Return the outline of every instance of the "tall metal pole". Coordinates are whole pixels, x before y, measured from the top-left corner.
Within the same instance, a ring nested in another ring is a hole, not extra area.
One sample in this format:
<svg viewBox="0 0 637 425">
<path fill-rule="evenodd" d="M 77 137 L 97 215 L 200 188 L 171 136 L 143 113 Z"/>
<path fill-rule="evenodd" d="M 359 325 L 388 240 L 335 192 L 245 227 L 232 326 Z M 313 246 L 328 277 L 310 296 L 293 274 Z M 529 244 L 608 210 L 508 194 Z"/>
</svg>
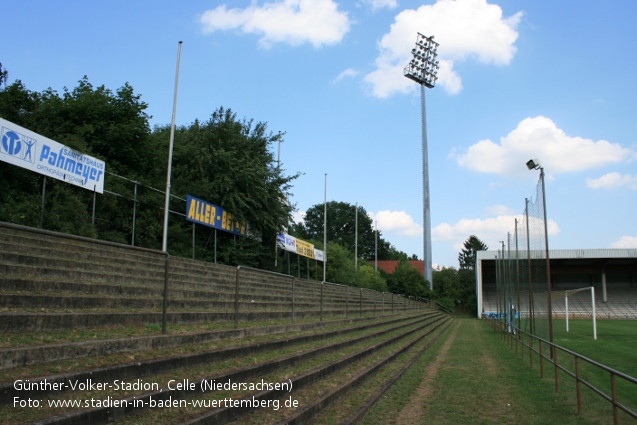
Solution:
<svg viewBox="0 0 637 425">
<path fill-rule="evenodd" d="M 180 66 L 180 60 L 182 41 L 179 41 L 178 46 L 178 52 L 176 70 L 175 84 L 172 117 L 170 135 L 169 150 L 167 174 L 166 191 L 165 198 L 163 238 L 162 247 L 162 251 L 167 252 L 168 227 L 171 179 L 172 158 L 174 141 L 174 134 L 176 111 L 178 91 L 179 72 Z"/>
<path fill-rule="evenodd" d="M 355 271 L 359 270 L 358 269 L 357 265 L 358 261 L 358 205 L 356 202 L 355 211 Z"/>
<path fill-rule="evenodd" d="M 275 237 L 275 254 L 274 267 L 276 268 L 278 264 L 278 231 Z M 281 144 L 281 140 L 279 140 L 278 143 L 278 147 L 277 168 L 277 173 L 281 172 L 280 171 L 280 162 Z"/>
<path fill-rule="evenodd" d="M 436 52 L 439 44 L 433 40 L 433 36 L 427 37 L 420 33 L 418 33 L 416 45 L 412 51 L 413 57 L 404 70 L 404 76 L 418 83 L 421 89 L 422 140 L 423 182 L 423 257 L 425 274 L 425 278 L 429 281 L 430 289 L 433 290 L 432 267 L 431 226 L 428 157 L 426 114 L 425 88 L 433 88 L 437 79 L 437 74 L 439 67 L 439 63 Z"/>
<path fill-rule="evenodd" d="M 552 295 L 551 293 L 552 289 L 549 247 L 548 236 L 548 228 L 546 204 L 545 185 L 545 176 L 543 167 L 540 167 L 540 174 L 543 202 L 543 216 L 544 220 L 545 242 L 546 258 L 547 276 L 548 298 L 548 306 L 549 314 L 548 318 L 549 324 L 549 338 L 551 343 L 554 343 L 553 334 L 552 307 Z M 554 353 L 552 349 L 550 353 Z"/>
<path fill-rule="evenodd" d="M 324 247 L 323 270 L 323 282 L 327 281 L 326 280 L 326 272 L 327 250 L 327 203 L 326 199 L 327 177 L 327 173 L 325 173 L 324 184 L 324 241 Z"/>
<path fill-rule="evenodd" d="M 427 130 L 426 117 L 425 85 L 421 83 L 421 102 L 422 124 L 422 153 L 423 193 L 423 257 L 425 269 L 425 277 L 429 282 L 430 290 L 433 290 L 432 269 L 432 255 L 431 232 L 430 207 L 429 177 L 428 160 Z"/>
<path fill-rule="evenodd" d="M 377 221 L 375 221 L 375 245 L 375 270 L 378 270 L 378 228 Z"/>
</svg>

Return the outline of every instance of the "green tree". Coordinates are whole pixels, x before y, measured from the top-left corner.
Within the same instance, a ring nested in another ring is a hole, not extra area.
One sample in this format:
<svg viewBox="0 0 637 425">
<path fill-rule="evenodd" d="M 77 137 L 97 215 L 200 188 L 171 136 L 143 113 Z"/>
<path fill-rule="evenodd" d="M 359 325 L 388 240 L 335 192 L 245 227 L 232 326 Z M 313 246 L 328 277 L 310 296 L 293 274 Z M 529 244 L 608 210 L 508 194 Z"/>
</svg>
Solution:
<svg viewBox="0 0 637 425">
<path fill-rule="evenodd" d="M 29 91 L 19 80 L 0 89 L 0 116 L 8 120 L 67 146 L 106 161 L 106 172 L 126 175 L 130 178 L 147 173 L 153 165 L 148 144 L 149 131 L 148 117 L 144 112 L 147 106 L 128 84 L 114 93 L 103 86 L 94 88 L 85 76 L 72 91 L 65 88 L 62 96 L 50 89 L 37 93 Z M 93 193 L 53 179 L 47 179 L 44 227 L 48 229 L 126 242 L 130 233 L 131 206 L 127 200 L 104 194 L 97 197 L 96 224 L 92 226 L 92 217 L 87 207 L 93 204 Z M 43 177 L 7 164 L 2 164 L 3 191 L 0 195 L 0 204 L 14 203 L 5 208 L 0 208 L 0 219 L 9 219 L 24 225 L 38 226 Z M 113 181 L 108 184 L 110 192 L 121 193 L 121 181 Z"/>
<path fill-rule="evenodd" d="M 428 297 L 431 295 L 429 291 L 427 282 L 423 275 L 413 266 L 409 262 L 408 260 L 404 259 L 399 262 L 395 270 L 388 278 L 388 289 L 392 292 L 407 295 L 422 297 Z"/>
<path fill-rule="evenodd" d="M 283 139 L 283 134 L 268 132 L 266 123 L 244 119 L 240 120 L 231 109 L 218 108 L 206 122 L 197 120 L 189 125 L 178 128 L 175 135 L 172 171 L 172 186 L 175 194 L 183 197 L 191 195 L 218 205 L 249 224 L 250 228 L 259 234 L 261 241 L 257 243 L 252 238 L 239 238 L 219 232 L 220 254 L 225 263 L 272 268 L 274 258 L 274 243 L 277 232 L 290 222 L 293 208 L 288 202 L 292 182 L 299 174 L 285 175 L 275 162 L 271 147 Z M 169 126 L 155 128 L 152 137 L 157 151 L 161 153 L 157 162 L 166 163 L 170 130 Z M 192 226 L 184 221 L 175 221 L 175 225 L 170 227 L 176 234 L 181 233 L 185 242 Z M 185 243 L 184 249 L 189 250 L 189 244 Z"/>
<path fill-rule="evenodd" d="M 358 206 L 358 255 L 360 259 L 373 260 L 376 254 L 376 242 L 377 244 L 378 260 L 398 260 L 407 259 L 407 254 L 398 250 L 382 237 L 382 232 L 379 231 L 377 236 L 372 220 L 363 206 Z M 356 252 L 355 244 L 356 238 L 356 206 L 345 202 L 329 201 L 327 205 L 327 241 L 335 241 L 353 252 Z M 295 235 L 305 240 L 323 240 L 324 212 L 325 208 L 324 204 L 318 204 L 309 208 L 306 212 L 304 222 L 293 225 L 290 230 L 296 232 Z"/>
<path fill-rule="evenodd" d="M 328 241 L 326 275 L 326 281 L 346 285 L 356 286 L 356 272 L 354 264 L 354 253 L 336 242 Z"/>
<path fill-rule="evenodd" d="M 0 63 L 0 88 L 2 85 L 6 85 L 6 83 L 8 79 L 8 72 L 5 68 L 3 71 L 2 63 Z"/>
<path fill-rule="evenodd" d="M 374 267 L 367 263 L 363 263 L 359 265 L 357 272 L 356 281 L 359 286 L 375 290 L 379 292 L 383 292 L 387 291 L 387 285 L 385 279 L 381 276 L 380 272 L 374 269 Z"/>
<path fill-rule="evenodd" d="M 476 236 L 472 235 L 464 242 L 463 247 L 458 257 L 460 269 L 467 269 L 474 270 L 476 262 L 476 256 L 478 251 L 488 250 L 488 246 Z"/>
<path fill-rule="evenodd" d="M 329 201 L 327 205 L 327 240 L 336 242 L 351 251 L 355 253 L 356 227 L 356 206 L 345 202 Z M 358 206 L 358 252 L 359 258 L 370 259 L 374 257 L 374 253 L 375 233 L 371 219 L 367 214 L 366 210 L 362 206 Z M 321 239 L 323 236 L 324 204 L 319 204 L 310 208 L 306 211 L 305 220 L 302 226 L 303 237 L 311 239 Z"/>
</svg>

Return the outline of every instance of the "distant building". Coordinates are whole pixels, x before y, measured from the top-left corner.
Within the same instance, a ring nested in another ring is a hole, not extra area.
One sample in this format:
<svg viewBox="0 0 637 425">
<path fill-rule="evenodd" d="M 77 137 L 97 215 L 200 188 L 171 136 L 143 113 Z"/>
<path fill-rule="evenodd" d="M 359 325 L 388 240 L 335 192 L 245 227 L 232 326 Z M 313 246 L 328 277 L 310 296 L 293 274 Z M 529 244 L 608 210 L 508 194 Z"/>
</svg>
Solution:
<svg viewBox="0 0 637 425">
<path fill-rule="evenodd" d="M 381 261 L 378 261 L 378 268 L 386 272 L 387 273 L 392 274 L 400 262 L 395 260 L 385 260 Z M 424 260 L 408 260 L 408 262 L 420 272 L 424 276 Z M 370 265 L 374 266 L 376 261 L 370 260 Z"/>
</svg>

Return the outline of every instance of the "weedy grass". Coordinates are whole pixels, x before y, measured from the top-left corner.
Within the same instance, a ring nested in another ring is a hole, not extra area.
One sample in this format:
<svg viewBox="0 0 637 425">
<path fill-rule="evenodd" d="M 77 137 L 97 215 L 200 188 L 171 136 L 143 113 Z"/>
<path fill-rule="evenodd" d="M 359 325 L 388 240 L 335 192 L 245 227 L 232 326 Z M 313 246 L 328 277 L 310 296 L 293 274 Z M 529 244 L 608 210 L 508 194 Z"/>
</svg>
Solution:
<svg viewBox="0 0 637 425">
<path fill-rule="evenodd" d="M 537 359 L 534 368 L 530 367 L 528 356 L 523 360 L 503 339 L 488 326 L 476 319 L 455 319 L 460 322 L 460 326 L 431 383 L 431 390 L 428 397 L 420 401 L 422 413 L 417 420 L 418 424 L 577 424 L 612 423 L 612 411 L 608 403 L 595 400 L 592 394 L 584 394 L 585 410 L 581 416 L 577 415 L 577 409 L 574 380 L 563 380 L 559 393 L 555 393 L 555 382 L 547 369 L 544 380 L 540 378 Z M 362 423 L 375 424 L 380 416 L 386 424 L 400 424 L 397 419 L 403 409 L 415 408 L 407 403 L 422 380 L 426 363 L 432 359 L 423 356 L 403 377 L 369 413 Z"/>
</svg>

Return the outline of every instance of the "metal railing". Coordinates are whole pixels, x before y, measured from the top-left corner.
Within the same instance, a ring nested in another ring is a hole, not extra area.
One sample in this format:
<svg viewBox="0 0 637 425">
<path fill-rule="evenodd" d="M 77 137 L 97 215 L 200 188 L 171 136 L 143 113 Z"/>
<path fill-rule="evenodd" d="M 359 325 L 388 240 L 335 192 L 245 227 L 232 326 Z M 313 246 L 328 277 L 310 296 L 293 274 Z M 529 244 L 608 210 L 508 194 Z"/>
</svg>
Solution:
<svg viewBox="0 0 637 425">
<path fill-rule="evenodd" d="M 637 420 L 637 411 L 621 403 L 617 382 L 618 378 L 631 385 L 637 389 L 637 379 L 577 353 L 531 334 L 492 317 L 484 316 L 484 320 L 489 322 L 495 332 L 499 332 L 507 342 L 512 350 L 514 346 L 517 354 L 519 345 L 522 358 L 526 349 L 528 349 L 530 366 L 534 367 L 534 355 L 539 357 L 540 378 L 544 378 L 545 367 L 544 363 L 547 362 L 553 366 L 556 392 L 560 392 L 560 371 L 575 380 L 577 406 L 579 415 L 583 414 L 582 386 L 586 387 L 612 405 L 613 415 L 613 424 L 620 425 L 620 411 Z M 588 364 L 601 371 L 607 373 L 610 379 L 610 394 L 608 394 L 590 382 L 581 377 L 581 363 Z M 568 368 L 567 363 L 568 358 L 573 358 L 572 365 L 573 370 Z M 562 355 L 568 357 L 562 359 Z"/>
<path fill-rule="evenodd" d="M 401 311 L 420 309 L 425 307 L 426 303 L 421 300 L 385 292 L 379 292 L 371 289 L 328 282 L 305 281 L 302 283 L 313 285 L 319 285 L 319 300 L 320 321 L 324 321 L 326 304 L 324 293 L 327 286 L 333 287 L 341 291 L 341 297 L 345 294 L 344 309 L 344 314 L 346 318 L 350 316 L 350 304 L 354 303 L 355 293 L 358 292 L 358 308 L 359 312 L 358 316 L 362 318 L 364 311 L 364 304 L 368 303 L 370 306 L 368 309 L 374 318 L 378 316 L 378 311 L 381 310 L 381 315 L 385 315 L 385 295 L 391 294 L 391 301 L 392 313 L 394 313 L 394 305 L 397 311 Z M 290 281 L 291 301 L 291 319 L 294 324 L 296 317 L 296 287 L 300 279 L 290 275 L 243 266 L 237 266 L 236 271 L 235 289 L 234 328 L 238 328 L 239 306 L 239 296 L 241 285 L 242 270 L 248 270 L 260 275 L 277 277 L 283 281 Z M 370 297 L 373 301 L 373 312 L 371 311 L 371 304 Z M 377 308 L 380 302 L 381 308 Z M 368 296 L 364 296 L 366 292 Z"/>
</svg>

